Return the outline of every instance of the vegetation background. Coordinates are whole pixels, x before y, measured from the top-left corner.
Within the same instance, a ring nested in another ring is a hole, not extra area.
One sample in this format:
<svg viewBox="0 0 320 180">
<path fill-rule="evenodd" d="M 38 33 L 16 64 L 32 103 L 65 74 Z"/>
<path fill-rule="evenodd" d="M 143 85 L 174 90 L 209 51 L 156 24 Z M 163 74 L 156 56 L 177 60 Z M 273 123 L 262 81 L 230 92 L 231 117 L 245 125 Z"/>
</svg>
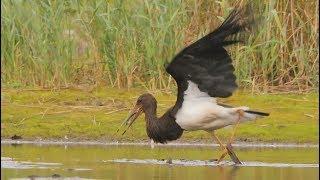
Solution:
<svg viewBox="0 0 320 180">
<path fill-rule="evenodd" d="M 67 87 L 79 85 L 104 86 L 121 88 L 142 87 L 150 89 L 175 90 L 174 80 L 166 74 L 164 67 L 179 50 L 210 32 L 220 24 L 236 4 L 236 1 L 228 0 L 157 0 L 153 1 L 145 0 L 96 0 L 92 1 L 78 0 L 53 1 L 48 0 L 6 0 L 1 2 L 1 84 L 6 87 L 17 87 L 38 86 L 47 88 L 56 87 Z M 263 0 L 257 1 L 259 12 L 264 20 L 259 26 L 259 33 L 250 38 L 250 43 L 232 48 L 231 52 L 234 62 L 238 82 L 242 88 L 248 88 L 257 91 L 308 91 L 317 88 L 319 84 L 318 23 L 318 2 L 307 0 L 298 1 L 290 0 Z"/>
</svg>

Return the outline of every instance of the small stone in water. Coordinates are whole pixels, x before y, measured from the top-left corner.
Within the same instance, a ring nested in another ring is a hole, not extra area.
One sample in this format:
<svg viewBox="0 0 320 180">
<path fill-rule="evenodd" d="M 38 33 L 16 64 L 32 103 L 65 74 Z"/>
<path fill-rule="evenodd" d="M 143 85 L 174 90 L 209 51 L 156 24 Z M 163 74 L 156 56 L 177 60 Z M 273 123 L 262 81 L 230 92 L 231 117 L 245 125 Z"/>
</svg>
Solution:
<svg viewBox="0 0 320 180">
<path fill-rule="evenodd" d="M 31 179 L 41 178 L 41 176 L 34 175 L 30 175 L 30 176 L 27 177 Z M 50 177 L 53 178 L 59 178 L 62 176 L 58 174 L 54 174 Z M 43 178 L 45 178 L 44 176 Z"/>
<path fill-rule="evenodd" d="M 13 140 L 22 139 L 22 137 L 17 135 L 15 135 L 10 138 Z"/>
<path fill-rule="evenodd" d="M 53 173 L 52 178 L 58 178 L 62 176 L 58 174 L 54 174 Z"/>
<path fill-rule="evenodd" d="M 28 177 L 28 178 L 33 179 L 40 177 L 35 175 L 31 175 L 29 176 Z"/>
<path fill-rule="evenodd" d="M 218 159 L 210 159 L 207 161 L 212 162 L 218 161 Z"/>
<path fill-rule="evenodd" d="M 171 164 L 172 164 L 172 159 L 171 158 L 167 160 L 166 163 Z"/>
</svg>

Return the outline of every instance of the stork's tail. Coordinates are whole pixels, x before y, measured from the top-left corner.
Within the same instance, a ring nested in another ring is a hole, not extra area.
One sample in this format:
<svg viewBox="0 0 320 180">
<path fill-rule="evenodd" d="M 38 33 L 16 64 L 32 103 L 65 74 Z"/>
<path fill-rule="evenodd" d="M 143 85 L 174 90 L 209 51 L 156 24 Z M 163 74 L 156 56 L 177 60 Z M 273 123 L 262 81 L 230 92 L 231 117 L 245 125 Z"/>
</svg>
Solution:
<svg viewBox="0 0 320 180">
<path fill-rule="evenodd" d="M 269 113 L 262 112 L 249 110 L 245 110 L 246 113 L 257 115 L 262 116 L 269 116 Z"/>
</svg>

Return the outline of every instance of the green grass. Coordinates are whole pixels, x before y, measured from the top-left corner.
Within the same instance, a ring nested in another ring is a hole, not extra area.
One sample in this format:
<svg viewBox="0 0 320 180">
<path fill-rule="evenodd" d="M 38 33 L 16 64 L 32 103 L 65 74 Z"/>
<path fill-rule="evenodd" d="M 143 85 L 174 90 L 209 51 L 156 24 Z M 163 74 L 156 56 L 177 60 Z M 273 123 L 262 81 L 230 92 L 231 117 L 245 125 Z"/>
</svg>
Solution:
<svg viewBox="0 0 320 180">
<path fill-rule="evenodd" d="M 91 1 L 81 0 L 53 1 L 47 0 L 7 0 L 1 2 L 1 84 L 10 87 L 24 87 L 29 86 L 58 87 L 82 84 L 108 85 L 110 87 L 146 87 L 150 89 L 164 89 L 169 90 L 174 87 L 171 78 L 164 72 L 164 64 L 172 59 L 175 53 L 217 27 L 237 3 L 233 0 L 187 0 L 183 1 L 177 0 L 170 1 L 158 0 L 153 1 L 143 0 L 95 0 Z M 257 91 L 272 91 L 281 89 L 303 91 L 317 88 L 319 84 L 318 77 L 318 1 L 305 1 L 265 0 L 264 3 L 257 4 L 257 13 L 263 17 L 262 21 L 256 34 L 250 38 L 249 43 L 243 46 L 237 46 L 231 49 L 239 85 Z"/>
<path fill-rule="evenodd" d="M 14 135 L 20 135 L 25 139 L 63 139 L 66 137 L 75 140 L 98 140 L 143 141 L 148 140 L 145 130 L 145 123 L 142 115 L 124 137 L 117 135 L 113 136 L 119 126 L 138 97 L 144 90 L 138 89 L 132 89 L 128 90 L 111 88 L 96 88 L 90 91 L 85 91 L 77 89 L 55 90 L 48 91 L 41 89 L 37 90 L 33 89 L 2 89 L 1 120 L 2 129 L 0 134 L 4 138 L 8 138 Z M 296 94 L 254 94 L 246 92 L 238 92 L 233 97 L 226 99 L 221 99 L 220 102 L 238 106 L 245 105 L 254 109 L 272 113 L 269 117 L 240 125 L 236 133 L 236 139 L 240 141 L 279 142 L 310 143 L 318 143 L 319 135 L 318 93 Z M 167 108 L 174 104 L 175 100 L 174 94 L 159 92 L 154 92 L 158 102 L 158 115 L 162 114 Z M 210 142 L 211 139 L 208 133 L 201 131 L 185 132 L 182 137 L 182 141 L 200 142 Z M 218 136 L 225 140 L 231 135 L 232 128 L 226 128 L 217 131 Z"/>
</svg>

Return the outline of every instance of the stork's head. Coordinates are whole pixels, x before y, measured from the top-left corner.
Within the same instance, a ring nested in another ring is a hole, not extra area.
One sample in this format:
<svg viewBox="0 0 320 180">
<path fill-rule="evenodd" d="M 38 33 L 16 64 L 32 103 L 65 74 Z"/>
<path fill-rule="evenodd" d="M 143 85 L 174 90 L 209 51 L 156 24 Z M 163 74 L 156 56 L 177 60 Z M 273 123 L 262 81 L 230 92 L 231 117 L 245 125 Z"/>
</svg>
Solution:
<svg viewBox="0 0 320 180">
<path fill-rule="evenodd" d="M 148 93 L 144 93 L 146 94 L 143 94 L 138 98 L 134 107 L 130 112 L 126 119 L 123 122 L 117 131 L 117 133 L 122 126 L 127 126 L 127 127 L 123 133 L 122 132 L 122 136 L 127 130 L 135 121 L 139 116 L 140 115 L 143 113 L 149 112 L 156 109 L 157 105 L 156 98 L 155 100 L 154 96 Z"/>
</svg>

